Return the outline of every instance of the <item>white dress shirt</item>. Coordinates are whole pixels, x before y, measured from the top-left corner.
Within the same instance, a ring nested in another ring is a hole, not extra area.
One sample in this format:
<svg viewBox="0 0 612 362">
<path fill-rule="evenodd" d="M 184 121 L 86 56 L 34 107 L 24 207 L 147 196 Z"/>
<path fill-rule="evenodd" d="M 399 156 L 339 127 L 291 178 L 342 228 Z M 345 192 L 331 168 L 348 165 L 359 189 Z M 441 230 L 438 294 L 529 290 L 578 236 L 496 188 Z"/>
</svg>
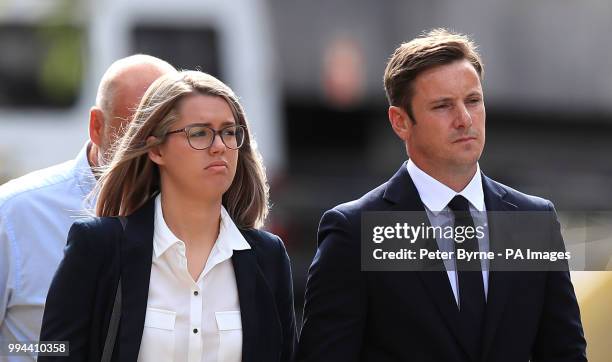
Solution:
<svg viewBox="0 0 612 362">
<path fill-rule="evenodd" d="M 454 215 L 447 205 L 457 195 L 461 195 L 469 201 L 470 212 L 473 218 L 475 227 L 482 226 L 484 231 L 484 237 L 478 240 L 479 251 L 489 252 L 489 237 L 481 175 L 479 165 L 474 176 L 465 188 L 458 193 L 429 175 L 416 166 L 410 159 L 406 167 L 425 207 L 431 225 L 435 227 L 454 226 Z M 459 306 L 458 276 L 456 270 L 456 260 L 453 258 L 444 260 L 449 280 L 457 305 Z M 453 239 L 437 239 L 438 248 L 442 251 L 455 251 Z M 481 260 L 485 299 L 488 292 L 488 261 Z"/>
<path fill-rule="evenodd" d="M 33 172 L 8 182 L 0 187 L 0 343 L 37 341 L 39 337 L 45 300 L 53 276 L 63 256 L 63 250 L 66 244 L 69 229 L 76 219 L 86 215 L 85 207 L 91 210 L 91 204 L 84 205 L 83 201 L 91 191 L 95 182 L 87 158 L 88 145 L 85 145 L 74 160 Z M 6 361 L 34 361 L 33 357 L 5 357 Z"/>
<path fill-rule="evenodd" d="M 160 194 L 155 199 L 155 215 L 153 244 L 154 248 L 144 330 L 139 353 L 138 361 L 177 361 L 196 362 L 225 361 L 229 362 L 242 360 L 242 326 L 236 279 L 231 259 L 234 250 L 251 249 L 249 245 L 240 232 L 223 206 L 221 210 L 221 218 L 219 234 L 203 270 L 195 282 L 187 268 L 184 242 L 177 238 L 168 227 L 163 217 Z"/>
</svg>

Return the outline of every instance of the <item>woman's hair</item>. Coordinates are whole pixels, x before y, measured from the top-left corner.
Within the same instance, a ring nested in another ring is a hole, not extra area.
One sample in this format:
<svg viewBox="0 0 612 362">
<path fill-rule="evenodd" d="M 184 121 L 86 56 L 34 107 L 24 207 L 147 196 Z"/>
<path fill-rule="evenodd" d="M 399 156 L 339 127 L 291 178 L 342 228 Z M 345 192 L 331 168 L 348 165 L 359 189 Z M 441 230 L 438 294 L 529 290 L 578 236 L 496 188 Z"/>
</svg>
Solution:
<svg viewBox="0 0 612 362">
<path fill-rule="evenodd" d="M 260 228 L 268 214 L 268 188 L 262 159 L 251 136 L 244 111 L 233 91 L 225 84 L 211 75 L 197 71 L 183 71 L 164 75 L 156 80 L 145 93 L 124 135 L 114 146 L 114 155 L 109 165 L 100 170 L 101 175 L 93 194 L 98 194 L 95 209 L 96 216 L 127 216 L 139 208 L 160 191 L 160 173 L 157 165 L 148 158 L 148 150 L 163 143 L 166 134 L 178 118 L 178 105 L 180 100 L 190 95 L 197 94 L 222 97 L 231 108 L 236 123 L 245 127 L 245 140 L 238 152 L 238 162 L 235 176 L 231 185 L 222 198 L 222 203 L 238 227 L 245 228 Z M 151 135 L 157 137 L 155 142 L 146 142 Z"/>
</svg>

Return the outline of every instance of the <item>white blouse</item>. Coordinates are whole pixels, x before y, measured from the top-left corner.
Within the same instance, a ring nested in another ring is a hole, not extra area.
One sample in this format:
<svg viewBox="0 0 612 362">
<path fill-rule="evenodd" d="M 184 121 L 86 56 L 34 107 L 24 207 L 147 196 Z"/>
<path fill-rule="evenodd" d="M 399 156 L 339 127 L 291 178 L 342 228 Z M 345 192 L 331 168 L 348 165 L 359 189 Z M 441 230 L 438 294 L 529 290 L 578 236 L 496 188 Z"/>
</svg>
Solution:
<svg viewBox="0 0 612 362">
<path fill-rule="evenodd" d="M 153 243 L 154 248 L 144 329 L 138 358 L 138 362 L 161 361 L 179 361 L 198 362 L 221 361 L 242 361 L 242 327 L 239 301 L 235 275 L 231 258 L 234 250 L 251 249 L 249 245 L 231 219 L 223 206 L 221 210 L 221 220 L 219 234 L 201 274 L 195 282 L 188 271 L 184 242 L 178 239 L 171 231 L 164 220 L 161 205 L 161 196 L 157 195 L 155 202 L 155 214 Z"/>
</svg>

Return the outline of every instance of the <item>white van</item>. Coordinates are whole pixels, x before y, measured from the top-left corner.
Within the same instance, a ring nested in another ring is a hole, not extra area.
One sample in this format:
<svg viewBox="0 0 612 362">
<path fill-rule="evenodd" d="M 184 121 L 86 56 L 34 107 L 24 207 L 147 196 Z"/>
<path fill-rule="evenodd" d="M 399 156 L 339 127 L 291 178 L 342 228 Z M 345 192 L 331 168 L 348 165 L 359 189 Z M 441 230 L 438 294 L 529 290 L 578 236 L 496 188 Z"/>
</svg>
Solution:
<svg viewBox="0 0 612 362">
<path fill-rule="evenodd" d="M 88 110 L 94 103 L 98 82 L 105 70 L 114 60 L 135 53 L 146 53 L 165 59 L 179 68 L 198 69 L 215 75 L 231 86 L 241 99 L 270 175 L 281 173 L 285 163 L 282 123 L 280 119 L 279 86 L 274 73 L 275 67 L 266 2 L 257 0 L 235 0 L 230 2 L 218 0 L 107 0 L 97 1 L 59 0 L 8 0 L 0 4 L 0 183 L 21 174 L 75 157 L 88 137 Z"/>
</svg>

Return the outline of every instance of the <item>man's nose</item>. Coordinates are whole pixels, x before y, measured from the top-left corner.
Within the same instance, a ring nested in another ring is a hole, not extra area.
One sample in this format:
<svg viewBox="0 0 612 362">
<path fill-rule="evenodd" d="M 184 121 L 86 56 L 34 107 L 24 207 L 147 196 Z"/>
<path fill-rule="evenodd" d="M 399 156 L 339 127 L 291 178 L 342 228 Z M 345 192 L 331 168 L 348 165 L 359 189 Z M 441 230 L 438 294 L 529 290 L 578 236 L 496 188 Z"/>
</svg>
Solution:
<svg viewBox="0 0 612 362">
<path fill-rule="evenodd" d="M 460 128 L 467 128 L 471 127 L 472 123 L 472 117 L 468 109 L 465 105 L 466 104 L 461 103 L 457 108 L 456 106 L 457 113 L 455 119 L 455 127 Z"/>
</svg>

